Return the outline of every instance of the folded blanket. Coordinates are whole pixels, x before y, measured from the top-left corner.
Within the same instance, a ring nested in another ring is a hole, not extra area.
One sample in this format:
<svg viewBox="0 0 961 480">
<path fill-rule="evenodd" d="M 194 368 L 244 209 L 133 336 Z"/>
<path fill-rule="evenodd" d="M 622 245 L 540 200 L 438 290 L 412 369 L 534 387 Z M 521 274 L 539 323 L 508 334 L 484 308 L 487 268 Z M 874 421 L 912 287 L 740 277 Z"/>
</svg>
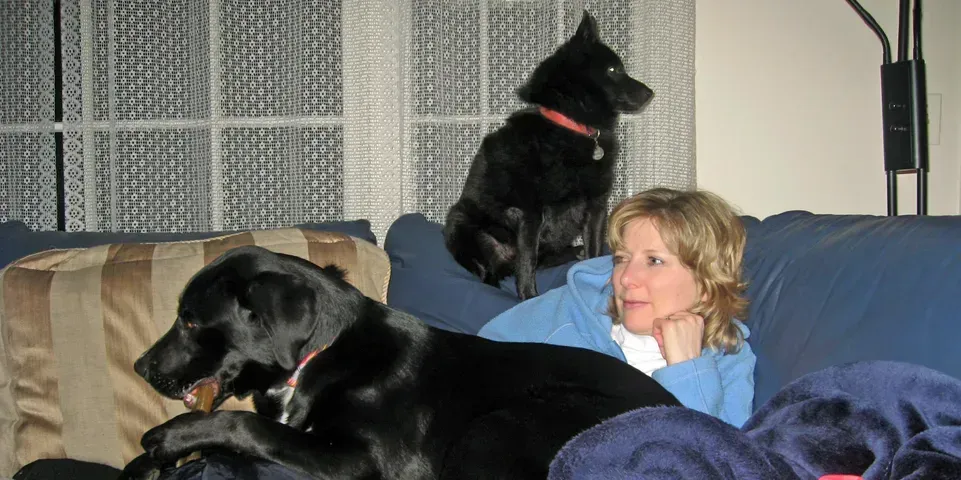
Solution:
<svg viewBox="0 0 961 480">
<path fill-rule="evenodd" d="M 549 480 L 584 479 L 816 479 L 828 474 L 855 474 L 867 479 L 961 479 L 961 381 L 922 366 L 897 362 L 873 361 L 845 364 L 815 372 L 788 384 L 738 429 L 705 414 L 685 408 L 671 407 L 640 409 L 614 417 L 572 439 L 558 454 L 551 465 Z"/>
</svg>

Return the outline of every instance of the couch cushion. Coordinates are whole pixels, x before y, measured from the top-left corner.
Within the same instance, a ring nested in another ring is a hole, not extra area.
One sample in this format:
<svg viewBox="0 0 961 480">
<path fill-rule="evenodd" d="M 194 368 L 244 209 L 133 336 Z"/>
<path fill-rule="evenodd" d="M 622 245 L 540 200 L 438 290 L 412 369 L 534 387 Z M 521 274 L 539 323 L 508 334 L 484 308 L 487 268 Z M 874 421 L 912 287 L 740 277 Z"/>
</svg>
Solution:
<svg viewBox="0 0 961 480">
<path fill-rule="evenodd" d="M 857 360 L 894 360 L 920 364 L 961 379 L 961 356 L 957 352 L 961 337 L 961 216 L 909 216 L 887 217 L 852 215 L 816 215 L 806 212 L 788 212 L 762 220 L 747 220 L 748 240 L 745 256 L 745 275 L 750 283 L 747 293 L 751 302 L 747 324 L 753 332 L 749 342 L 757 355 L 755 408 L 759 407 L 786 383 L 801 376 L 832 365 Z"/>
<path fill-rule="evenodd" d="M 519 303 L 513 278 L 507 278 L 497 287 L 485 284 L 467 270 L 460 266 L 445 247 L 441 224 L 429 221 L 420 213 L 402 215 L 391 226 L 386 236 L 384 247 L 388 254 L 392 265 L 391 281 L 388 296 L 388 305 L 411 314 L 432 325 L 449 330 L 474 334 L 493 317 Z M 542 293 L 565 283 L 567 270 L 574 262 L 565 265 L 541 270 L 536 275 L 538 291 Z"/>
<path fill-rule="evenodd" d="M 135 359 L 173 323 L 179 292 L 195 272 L 231 247 L 254 244 L 279 252 L 296 255 L 322 265 L 333 263 L 345 268 L 348 279 L 366 295 L 385 303 L 390 267 L 386 253 L 373 244 L 339 233 L 294 228 L 239 233 L 206 240 L 166 243 L 110 244 L 87 248 L 41 252 L 18 260 L 0 272 L 0 446 L 0 476 L 9 476 L 34 459 L 67 457 L 121 467 L 142 451 L 138 441 L 145 430 L 185 411 L 181 402 L 161 398 L 132 371 Z M 251 404 L 234 401 L 224 407 L 250 409 Z"/>
</svg>

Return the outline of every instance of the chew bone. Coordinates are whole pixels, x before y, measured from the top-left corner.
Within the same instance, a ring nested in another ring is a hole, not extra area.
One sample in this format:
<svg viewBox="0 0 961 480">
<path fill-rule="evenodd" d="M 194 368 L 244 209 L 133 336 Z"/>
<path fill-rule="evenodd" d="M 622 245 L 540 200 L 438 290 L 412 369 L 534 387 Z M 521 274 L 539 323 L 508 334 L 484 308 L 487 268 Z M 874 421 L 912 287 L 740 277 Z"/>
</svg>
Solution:
<svg viewBox="0 0 961 480">
<path fill-rule="evenodd" d="M 191 394 L 197 398 L 192 409 L 193 411 L 210 412 L 212 408 L 214 398 L 215 388 L 214 384 L 205 384 L 196 388 Z M 177 463 L 177 468 L 191 461 L 199 459 L 202 453 L 198 451 L 180 459 Z"/>
</svg>

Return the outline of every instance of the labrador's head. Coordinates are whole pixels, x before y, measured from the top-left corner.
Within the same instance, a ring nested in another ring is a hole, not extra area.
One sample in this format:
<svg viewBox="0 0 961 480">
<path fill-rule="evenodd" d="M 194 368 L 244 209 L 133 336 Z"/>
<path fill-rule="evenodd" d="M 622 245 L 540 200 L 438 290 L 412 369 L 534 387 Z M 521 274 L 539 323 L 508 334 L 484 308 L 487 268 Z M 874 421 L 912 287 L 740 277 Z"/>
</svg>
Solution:
<svg viewBox="0 0 961 480">
<path fill-rule="evenodd" d="M 231 395 L 242 397 L 254 391 L 264 391 L 291 375 L 312 338 L 325 337 L 323 330 L 331 324 L 319 310 L 322 298 L 346 294 L 343 270 L 333 266 L 321 268 L 297 257 L 274 253 L 260 247 L 240 247 L 227 252 L 199 271 L 188 283 L 181 295 L 177 317 L 170 329 L 135 362 L 135 371 L 160 393 L 171 398 L 181 399 L 201 385 L 210 384 L 215 388 L 215 406 Z"/>
</svg>

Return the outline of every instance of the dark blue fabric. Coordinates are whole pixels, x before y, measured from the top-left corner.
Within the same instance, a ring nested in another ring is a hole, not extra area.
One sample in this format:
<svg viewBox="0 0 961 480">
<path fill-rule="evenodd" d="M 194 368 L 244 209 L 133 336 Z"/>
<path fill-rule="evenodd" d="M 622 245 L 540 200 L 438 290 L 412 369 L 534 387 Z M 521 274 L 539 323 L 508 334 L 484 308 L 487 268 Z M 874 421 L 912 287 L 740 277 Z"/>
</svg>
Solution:
<svg viewBox="0 0 961 480">
<path fill-rule="evenodd" d="M 860 474 L 865 479 L 916 480 L 961 479 L 961 381 L 925 367 L 900 362 L 870 361 L 839 365 L 806 375 L 786 386 L 738 429 L 701 412 L 678 407 L 664 407 L 635 410 L 608 420 L 570 440 L 554 458 L 549 480 L 636 479 L 750 479 L 813 480 L 828 474 Z"/>
<path fill-rule="evenodd" d="M 13 480 L 114 480 L 120 476 L 122 470 L 103 464 L 72 459 L 54 458 L 36 460 L 24 466 L 12 476 Z"/>
<path fill-rule="evenodd" d="M 859 360 L 894 360 L 920 364 L 961 379 L 961 359 L 957 347 L 961 340 L 961 216 L 909 216 L 887 217 L 852 215 L 816 215 L 805 212 L 788 212 L 762 220 L 747 219 L 748 240 L 745 255 L 745 276 L 750 283 L 747 294 L 751 302 L 747 323 L 752 332 L 750 342 L 757 356 L 755 409 L 791 380 L 828 366 Z"/>
<path fill-rule="evenodd" d="M 391 260 L 391 277 L 388 289 L 388 305 L 413 315 L 432 325 L 449 330 L 474 334 L 492 318 L 519 303 L 513 278 L 505 279 L 498 288 L 483 283 L 456 262 L 445 246 L 441 224 L 429 221 L 420 213 L 402 215 L 392 224 L 386 236 L 384 248 Z M 543 292 L 566 283 L 566 272 L 574 262 L 563 265 L 538 271 L 536 277 L 538 291 Z"/>
<path fill-rule="evenodd" d="M 92 232 L 30 231 L 26 225 L 19 221 L 0 222 L 0 269 L 17 259 L 31 254 L 51 249 L 83 248 L 106 244 L 123 243 L 149 243 L 172 242 L 203 239 L 235 233 L 235 231 L 168 233 L 152 232 L 145 233 L 129 232 Z M 313 230 L 339 232 L 366 240 L 376 245 L 376 236 L 371 232 L 369 220 L 356 220 L 321 223 L 306 223 L 295 226 Z"/>
<path fill-rule="evenodd" d="M 265 461 L 244 456 L 214 453 L 180 467 L 166 470 L 161 475 L 158 480 L 256 480 L 260 479 L 283 480 L 311 480 L 315 478 L 301 472 Z"/>
</svg>

